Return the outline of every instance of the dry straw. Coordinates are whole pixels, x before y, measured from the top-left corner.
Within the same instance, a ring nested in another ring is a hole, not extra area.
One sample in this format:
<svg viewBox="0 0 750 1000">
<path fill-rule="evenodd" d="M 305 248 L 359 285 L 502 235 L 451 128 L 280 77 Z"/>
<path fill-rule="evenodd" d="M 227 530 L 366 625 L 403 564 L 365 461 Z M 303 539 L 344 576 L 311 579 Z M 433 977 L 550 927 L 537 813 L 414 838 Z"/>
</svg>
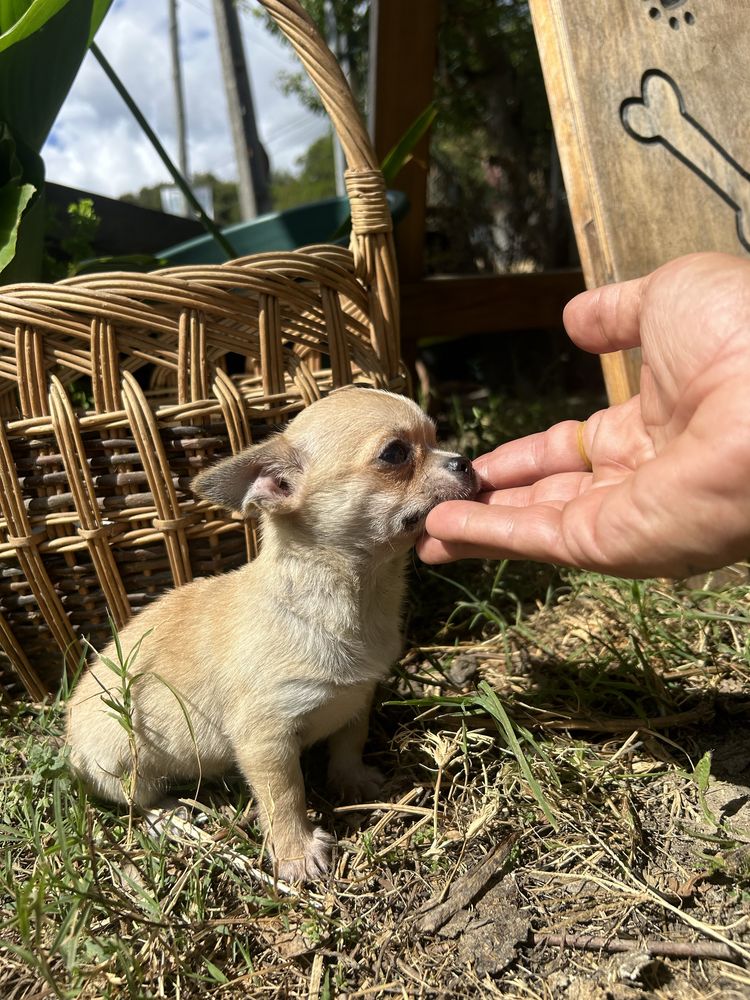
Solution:
<svg viewBox="0 0 750 1000">
<path fill-rule="evenodd" d="M 259 254 L 222 265 L 173 268 L 146 275 L 114 273 L 75 278 L 53 284 L 20 284 L 5 287 L 0 295 L 0 629 L 2 681 L 8 695 L 18 696 L 21 684 L 32 698 L 42 698 L 82 657 L 85 637 L 101 648 L 109 636 L 108 614 L 118 627 L 166 588 L 182 585 L 197 576 L 231 569 L 255 555 L 256 541 L 253 524 L 233 520 L 190 494 L 189 481 L 203 466 L 260 438 L 334 387 L 356 381 L 398 391 L 406 386 L 399 360 L 398 291 L 391 223 L 383 182 L 368 136 L 340 69 L 297 0 L 260 0 L 292 43 L 321 96 L 345 152 L 353 231 L 349 249 L 323 244 L 292 252 Z M 83 411 L 72 404 L 70 385 L 87 386 L 90 378 L 92 404 Z"/>
</svg>

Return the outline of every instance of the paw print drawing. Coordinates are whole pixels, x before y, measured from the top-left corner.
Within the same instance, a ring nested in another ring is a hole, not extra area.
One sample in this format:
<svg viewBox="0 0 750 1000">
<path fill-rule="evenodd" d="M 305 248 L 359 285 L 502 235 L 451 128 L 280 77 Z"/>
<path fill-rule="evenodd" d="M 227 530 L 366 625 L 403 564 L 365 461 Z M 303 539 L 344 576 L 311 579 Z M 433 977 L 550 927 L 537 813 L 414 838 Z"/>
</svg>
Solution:
<svg viewBox="0 0 750 1000">
<path fill-rule="evenodd" d="M 674 13 L 680 8 L 685 6 L 688 0 L 658 0 L 658 4 L 650 0 L 646 0 L 649 4 L 648 14 L 651 19 L 655 21 L 660 20 L 663 15 L 670 28 L 674 30 L 678 30 L 682 23 L 689 26 L 695 24 L 695 15 L 690 11 L 685 11 L 680 15 Z"/>
</svg>

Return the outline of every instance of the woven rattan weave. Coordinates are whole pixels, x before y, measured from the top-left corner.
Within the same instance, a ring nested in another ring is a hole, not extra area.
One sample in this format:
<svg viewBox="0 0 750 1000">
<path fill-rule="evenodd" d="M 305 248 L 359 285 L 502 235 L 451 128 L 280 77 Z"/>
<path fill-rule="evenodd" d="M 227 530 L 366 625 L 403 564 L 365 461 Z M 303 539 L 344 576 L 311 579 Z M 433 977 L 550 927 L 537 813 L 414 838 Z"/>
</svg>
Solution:
<svg viewBox="0 0 750 1000">
<path fill-rule="evenodd" d="M 390 221 L 382 178 L 364 128 L 340 69 L 297 0 L 260 0 L 290 39 L 320 93 L 345 151 L 353 233 L 349 250 L 325 244 L 287 253 L 267 253 L 214 266 L 176 268 L 145 275 L 110 273 L 56 283 L 6 286 L 0 295 L 0 628 L 2 681 L 7 695 L 18 696 L 21 684 L 32 698 L 42 698 L 84 655 L 86 639 L 99 648 L 110 638 L 109 614 L 117 627 L 163 591 L 198 576 L 233 568 L 255 554 L 254 524 L 234 520 L 191 495 L 188 482 L 207 463 L 245 447 L 336 386 L 356 381 L 396 390 L 406 387 L 399 363 L 397 283 Z"/>
</svg>

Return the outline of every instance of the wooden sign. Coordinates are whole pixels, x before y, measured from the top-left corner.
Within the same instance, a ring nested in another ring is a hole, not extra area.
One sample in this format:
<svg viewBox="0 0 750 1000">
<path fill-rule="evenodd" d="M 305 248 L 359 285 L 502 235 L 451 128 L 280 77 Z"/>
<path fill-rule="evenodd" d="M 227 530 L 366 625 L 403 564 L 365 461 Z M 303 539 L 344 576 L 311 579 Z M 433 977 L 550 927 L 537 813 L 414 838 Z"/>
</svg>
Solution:
<svg viewBox="0 0 750 1000">
<path fill-rule="evenodd" d="M 740 255 L 750 254 L 750 0 L 532 0 L 530 5 L 574 227 L 587 287 L 643 275 L 676 256 L 699 250 L 719 250 Z M 621 402 L 638 390 L 638 352 L 627 352 L 602 359 L 610 402 Z"/>
</svg>

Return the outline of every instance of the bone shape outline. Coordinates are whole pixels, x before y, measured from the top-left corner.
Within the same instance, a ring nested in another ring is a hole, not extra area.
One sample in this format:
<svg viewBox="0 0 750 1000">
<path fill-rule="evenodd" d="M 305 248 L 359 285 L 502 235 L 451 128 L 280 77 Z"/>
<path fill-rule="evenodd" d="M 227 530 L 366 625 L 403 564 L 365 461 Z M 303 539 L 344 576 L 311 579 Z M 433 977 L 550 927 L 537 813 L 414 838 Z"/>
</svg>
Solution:
<svg viewBox="0 0 750 1000">
<path fill-rule="evenodd" d="M 735 210 L 738 239 L 744 248 L 750 252 L 750 175 L 686 109 L 681 91 L 673 79 L 662 70 L 647 70 L 641 79 L 641 97 L 628 98 L 620 105 L 620 118 L 626 132 L 637 141 L 643 143 L 660 143 L 698 176 L 728 204 Z"/>
</svg>

